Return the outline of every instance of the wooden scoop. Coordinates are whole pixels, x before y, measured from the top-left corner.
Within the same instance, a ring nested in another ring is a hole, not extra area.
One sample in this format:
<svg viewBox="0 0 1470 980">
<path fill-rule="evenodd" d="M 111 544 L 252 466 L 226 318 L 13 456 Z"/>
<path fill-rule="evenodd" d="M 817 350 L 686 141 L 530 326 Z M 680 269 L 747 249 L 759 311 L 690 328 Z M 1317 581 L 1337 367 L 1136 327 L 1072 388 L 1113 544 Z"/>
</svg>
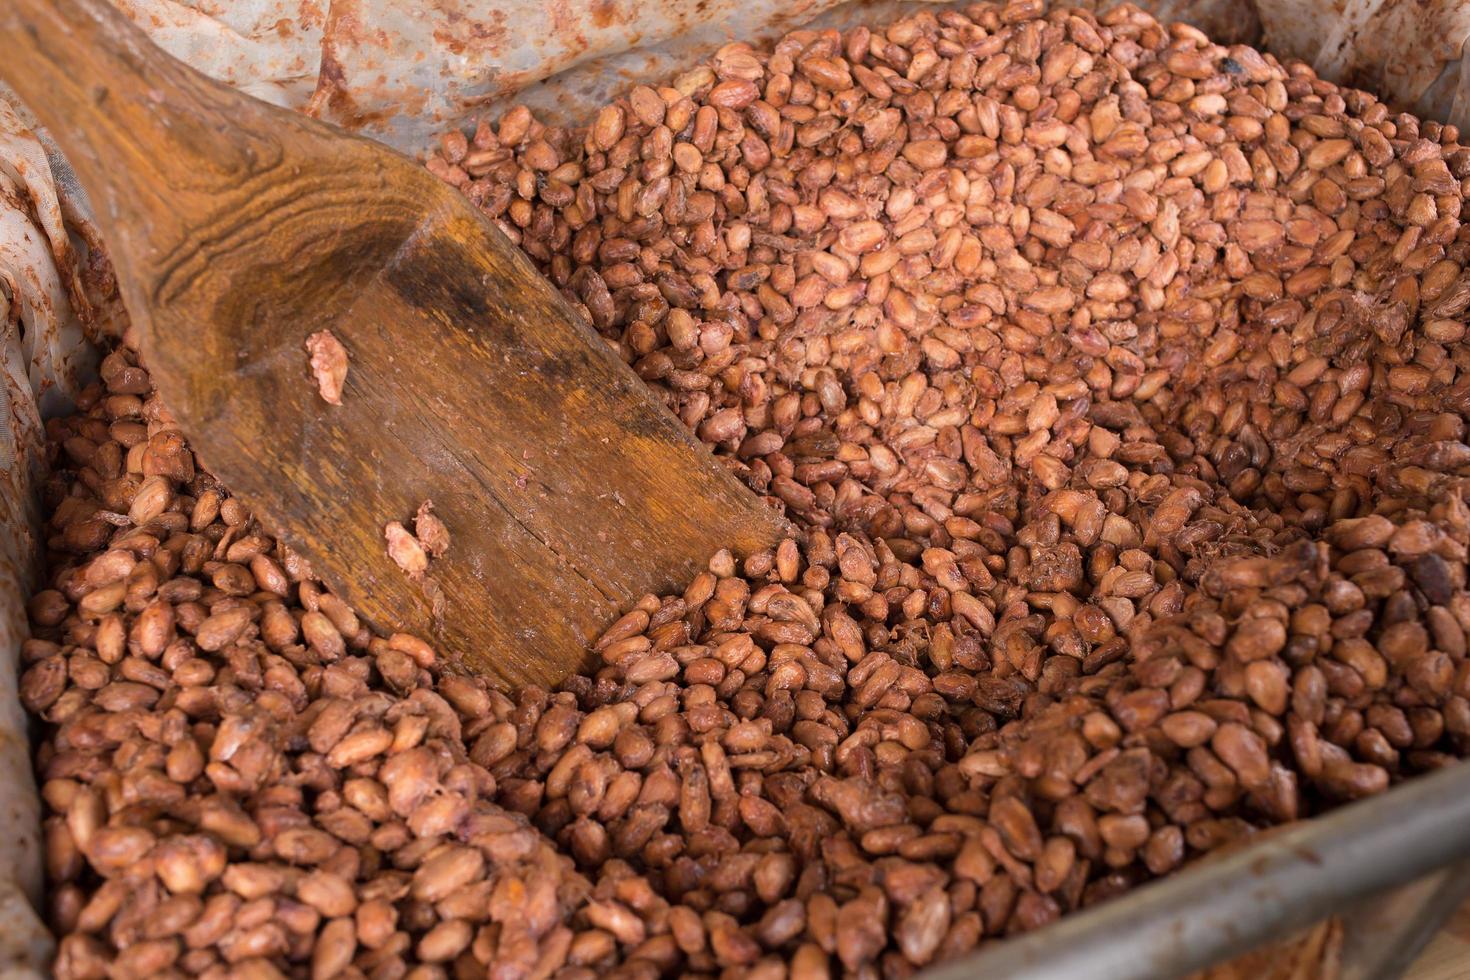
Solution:
<svg viewBox="0 0 1470 980">
<path fill-rule="evenodd" d="M 776 544 L 791 528 L 701 447 L 517 249 L 461 195 L 398 152 L 245 96 L 165 55 L 105 0 L 2 0 L 0 9 L 0 72 L 61 145 L 91 199 L 146 361 L 163 399 L 209 469 L 376 629 L 417 633 L 447 655 L 506 682 L 554 683 L 587 662 L 587 643 L 642 594 L 681 587 L 721 547 L 743 555 Z M 395 520 L 412 531 L 414 514 L 427 499 L 449 532 L 450 547 L 418 576 L 407 574 L 388 553 L 384 527 Z M 310 369 L 306 339 L 328 329 L 351 356 L 340 407 L 324 402 Z"/>
</svg>

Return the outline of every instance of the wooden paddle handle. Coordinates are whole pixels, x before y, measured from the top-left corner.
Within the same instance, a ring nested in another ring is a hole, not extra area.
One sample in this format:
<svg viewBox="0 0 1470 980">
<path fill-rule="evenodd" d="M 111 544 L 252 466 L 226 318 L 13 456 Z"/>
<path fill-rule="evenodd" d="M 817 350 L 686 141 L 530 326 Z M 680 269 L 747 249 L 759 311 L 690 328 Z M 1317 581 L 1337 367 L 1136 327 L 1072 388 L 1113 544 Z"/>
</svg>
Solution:
<svg viewBox="0 0 1470 980">
<path fill-rule="evenodd" d="M 190 235 L 195 216 L 217 210 L 219 193 L 281 158 L 280 143 L 249 123 L 260 115 L 258 105 L 163 53 L 108 0 L 4 0 L 0 5 L 0 78 L 10 84 L 66 154 L 105 229 L 119 234 L 140 258 L 168 250 Z"/>
</svg>

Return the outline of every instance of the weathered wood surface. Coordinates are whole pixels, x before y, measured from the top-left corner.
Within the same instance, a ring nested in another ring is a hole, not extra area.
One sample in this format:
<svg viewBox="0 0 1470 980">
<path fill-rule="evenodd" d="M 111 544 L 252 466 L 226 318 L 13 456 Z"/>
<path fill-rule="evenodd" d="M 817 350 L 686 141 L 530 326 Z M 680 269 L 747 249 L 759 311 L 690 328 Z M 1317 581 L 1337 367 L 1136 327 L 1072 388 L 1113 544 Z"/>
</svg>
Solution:
<svg viewBox="0 0 1470 980">
<path fill-rule="evenodd" d="M 472 667 L 509 682 L 553 682 L 584 661 L 585 643 L 642 593 L 677 588 L 721 546 L 743 554 L 774 544 L 790 527 L 703 450 L 509 241 L 457 193 L 406 158 L 372 142 L 241 95 L 166 56 L 103 0 L 5 0 L 0 10 L 0 71 L 61 144 L 96 207 L 148 365 L 169 408 L 210 469 L 375 627 L 416 632 Z M 425 498 L 449 527 L 453 545 L 420 582 L 409 580 L 385 552 L 384 525 L 409 520 Z M 342 406 L 324 403 L 309 372 L 305 337 L 329 328 L 351 353 Z"/>
</svg>

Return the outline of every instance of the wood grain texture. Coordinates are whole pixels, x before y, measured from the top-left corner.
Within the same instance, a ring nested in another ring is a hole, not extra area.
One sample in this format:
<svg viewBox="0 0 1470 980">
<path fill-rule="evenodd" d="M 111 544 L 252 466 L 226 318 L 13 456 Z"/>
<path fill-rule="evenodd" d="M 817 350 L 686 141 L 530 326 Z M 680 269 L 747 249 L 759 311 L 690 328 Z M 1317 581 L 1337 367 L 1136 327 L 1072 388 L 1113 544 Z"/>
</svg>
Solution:
<svg viewBox="0 0 1470 980">
<path fill-rule="evenodd" d="M 1470 977 L 1470 902 L 1458 908 L 1404 974 L 1403 980 L 1465 980 Z"/>
<path fill-rule="evenodd" d="M 587 642 L 641 594 L 679 588 L 721 546 L 746 554 L 771 545 L 793 530 L 704 450 L 506 238 L 459 195 L 413 162 L 381 146 L 241 95 L 164 56 L 104 0 L 5 0 L 0 12 L 0 72 L 54 134 L 91 195 L 159 393 L 208 467 L 375 627 L 418 632 L 467 665 L 509 682 L 552 683 L 583 663 Z M 426 498 L 451 530 L 452 546 L 421 582 L 411 581 L 387 556 L 382 528 L 393 519 L 406 524 Z M 304 340 L 329 328 L 351 353 L 342 407 L 327 406 L 310 377 Z"/>
<path fill-rule="evenodd" d="M 1470 977 L 1470 942 L 1463 931 L 1446 929 L 1432 941 L 1404 975 L 1403 980 L 1465 980 Z M 1461 915 L 1470 915 L 1469 909 Z"/>
</svg>

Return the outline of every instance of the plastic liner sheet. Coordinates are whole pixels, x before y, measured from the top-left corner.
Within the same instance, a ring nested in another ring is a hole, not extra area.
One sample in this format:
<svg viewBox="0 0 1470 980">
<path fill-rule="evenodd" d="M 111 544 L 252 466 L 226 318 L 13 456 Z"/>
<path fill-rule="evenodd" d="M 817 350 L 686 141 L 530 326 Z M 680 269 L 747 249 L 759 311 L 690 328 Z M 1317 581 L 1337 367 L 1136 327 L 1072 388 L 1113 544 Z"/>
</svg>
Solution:
<svg viewBox="0 0 1470 980">
<path fill-rule="evenodd" d="M 79 372 L 85 372 L 92 354 L 75 311 L 77 253 L 65 228 L 64 210 L 45 148 L 11 105 L 0 96 L 0 379 L 4 385 L 0 408 L 0 976 L 27 976 L 42 968 L 50 954 L 51 940 L 35 910 L 40 907 L 42 847 L 39 804 L 32 775 L 26 721 L 17 690 L 20 649 L 26 630 L 24 602 L 34 581 L 40 542 L 38 487 L 44 474 L 42 407 L 58 412 L 69 408 Z"/>
<path fill-rule="evenodd" d="M 816 0 L 117 0 L 120 7 L 166 49 L 204 71 L 266 100 L 293 106 L 414 153 L 445 126 L 496 113 L 513 98 L 568 123 L 630 84 L 668 77 L 729 40 L 763 40 L 808 23 L 878 22 L 915 2 Z M 1306 60 L 1328 78 L 1372 90 L 1425 117 L 1463 124 L 1470 106 L 1461 91 L 1470 27 L 1470 2 L 1454 0 L 1147 0 L 1139 4 L 1166 21 L 1190 22 L 1221 43 L 1262 43 L 1278 55 Z M 1083 0 L 1084 4 L 1112 6 L 1111 0 Z"/>
</svg>

